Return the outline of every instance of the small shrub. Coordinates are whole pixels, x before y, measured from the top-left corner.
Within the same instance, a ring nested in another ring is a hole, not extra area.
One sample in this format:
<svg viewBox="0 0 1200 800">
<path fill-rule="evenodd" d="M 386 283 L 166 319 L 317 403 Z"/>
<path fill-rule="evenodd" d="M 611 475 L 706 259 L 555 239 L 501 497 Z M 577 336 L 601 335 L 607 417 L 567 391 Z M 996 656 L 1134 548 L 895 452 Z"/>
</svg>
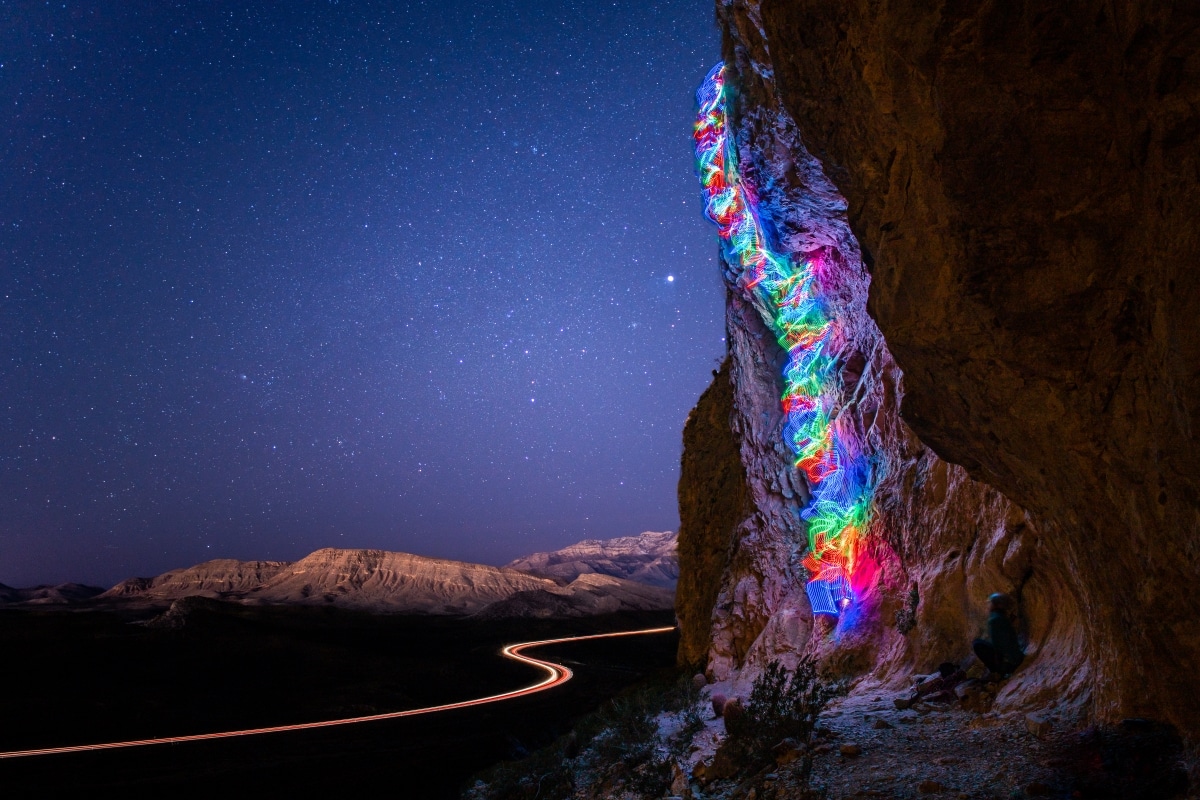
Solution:
<svg viewBox="0 0 1200 800">
<path fill-rule="evenodd" d="M 911 587 L 906 606 L 898 610 L 895 615 L 896 628 L 902 635 L 906 635 L 915 628 L 917 619 L 916 612 L 919 602 L 918 585 L 914 582 Z"/>
<path fill-rule="evenodd" d="M 648 695 L 640 693 L 614 699 L 608 707 L 606 717 L 607 731 L 597 739 L 596 750 L 606 758 L 616 760 L 637 760 L 647 757 L 653 750 L 657 741 L 657 727 L 653 721 L 658 709 L 653 708 Z"/>
<path fill-rule="evenodd" d="M 838 692 L 835 687 L 819 680 L 813 659 L 808 658 L 801 661 L 791 676 L 778 661 L 772 661 L 754 683 L 744 712 L 735 715 L 734 724 L 730 724 L 728 705 L 726 711 L 726 727 L 729 737 L 752 758 L 765 759 L 770 757 L 772 747 L 785 738 L 792 738 L 799 742 L 808 742 L 819 714 L 826 704 Z"/>
<path fill-rule="evenodd" d="M 670 786 L 674 761 L 686 757 L 693 737 L 705 726 L 700 712 L 701 693 L 688 672 L 669 682 L 660 680 L 625 691 L 576 723 L 575 730 L 552 745 L 521 761 L 499 764 L 482 773 L 480 782 L 464 795 L 472 800 L 566 800 L 581 793 L 593 796 L 598 792 L 617 791 L 619 786 L 645 797 L 662 797 Z M 681 728 L 664 743 L 654 719 L 662 711 L 681 712 Z"/>
<path fill-rule="evenodd" d="M 654 796 L 660 796 L 669 785 L 671 776 L 670 760 L 661 758 L 658 749 L 660 739 L 655 717 L 663 709 L 664 701 L 669 705 L 674 698 L 670 692 L 667 697 L 649 690 L 615 698 L 604 715 L 607 728 L 592 741 L 595 752 L 609 765 L 609 776 L 623 775 L 629 787 L 639 793 Z"/>
<path fill-rule="evenodd" d="M 694 737 L 705 727 L 705 722 L 700 713 L 698 705 L 694 704 L 690 707 L 683 709 L 680 729 L 668 740 L 668 749 L 671 755 L 677 760 L 683 760 L 687 755 Z"/>
<path fill-rule="evenodd" d="M 688 680 L 686 673 L 681 675 L 667 695 L 663 705 L 663 711 L 678 711 L 694 708 L 700 701 L 702 688 L 707 684 L 699 684 L 694 678 Z"/>
<path fill-rule="evenodd" d="M 563 749 L 565 741 L 561 741 L 520 762 L 505 762 L 491 768 L 486 774 L 487 782 L 481 782 L 464 796 L 475 800 L 494 798 L 509 800 L 563 800 L 572 796 L 576 788 L 574 770 Z"/>
</svg>

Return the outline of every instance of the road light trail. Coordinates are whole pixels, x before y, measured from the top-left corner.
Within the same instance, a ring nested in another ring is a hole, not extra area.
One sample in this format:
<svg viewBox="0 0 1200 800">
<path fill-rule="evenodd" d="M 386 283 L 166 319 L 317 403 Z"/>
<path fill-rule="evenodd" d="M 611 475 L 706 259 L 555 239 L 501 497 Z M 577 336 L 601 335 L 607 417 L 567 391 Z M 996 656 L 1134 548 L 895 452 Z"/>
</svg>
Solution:
<svg viewBox="0 0 1200 800">
<path fill-rule="evenodd" d="M 481 705 L 518 698 L 560 686 L 573 678 L 573 672 L 565 666 L 522 654 L 526 649 L 550 645 L 607 638 L 664 633 L 674 630 L 673 626 L 648 629 L 568 637 L 510 644 L 502 648 L 501 656 L 535 667 L 545 673 L 543 680 L 522 688 L 498 694 L 446 704 L 393 712 L 305 723 L 210 733 L 83 745 L 0 752 L 0 759 L 5 759 L 86 752 L 166 744 L 182 743 L 324 728 L 408 717 Z"/>
</svg>

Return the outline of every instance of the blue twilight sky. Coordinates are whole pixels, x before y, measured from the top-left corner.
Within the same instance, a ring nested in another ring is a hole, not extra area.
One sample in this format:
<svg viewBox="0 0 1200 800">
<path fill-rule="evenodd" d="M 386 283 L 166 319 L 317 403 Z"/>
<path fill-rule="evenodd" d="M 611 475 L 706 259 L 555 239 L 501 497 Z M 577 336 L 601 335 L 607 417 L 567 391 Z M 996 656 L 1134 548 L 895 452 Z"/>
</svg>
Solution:
<svg viewBox="0 0 1200 800">
<path fill-rule="evenodd" d="M 591 538 L 677 527 L 676 493 L 682 424 L 724 350 L 723 303 L 713 228 L 703 219 L 689 140 L 695 87 L 720 54 L 711 0 L 591 2 L 204 2 L 0 2 L 0 457 L 0 582 L 15 586 L 70 580 L 102 584 L 219 557 L 293 559 L 323 546 L 372 547 L 490 563 Z"/>
</svg>

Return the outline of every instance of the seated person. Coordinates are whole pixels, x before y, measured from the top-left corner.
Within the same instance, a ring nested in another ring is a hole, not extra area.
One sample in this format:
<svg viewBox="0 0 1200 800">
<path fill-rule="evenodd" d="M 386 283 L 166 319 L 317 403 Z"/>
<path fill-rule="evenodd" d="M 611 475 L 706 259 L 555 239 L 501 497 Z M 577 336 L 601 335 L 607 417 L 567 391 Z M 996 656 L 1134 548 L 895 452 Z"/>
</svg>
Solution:
<svg viewBox="0 0 1200 800">
<path fill-rule="evenodd" d="M 975 640 L 973 646 L 975 654 L 991 673 L 1005 678 L 1015 671 L 1025 657 L 1010 615 L 1015 607 L 1015 601 L 1011 596 L 1003 593 L 994 593 L 989 598 L 989 616 L 987 622 L 987 638 Z"/>
</svg>

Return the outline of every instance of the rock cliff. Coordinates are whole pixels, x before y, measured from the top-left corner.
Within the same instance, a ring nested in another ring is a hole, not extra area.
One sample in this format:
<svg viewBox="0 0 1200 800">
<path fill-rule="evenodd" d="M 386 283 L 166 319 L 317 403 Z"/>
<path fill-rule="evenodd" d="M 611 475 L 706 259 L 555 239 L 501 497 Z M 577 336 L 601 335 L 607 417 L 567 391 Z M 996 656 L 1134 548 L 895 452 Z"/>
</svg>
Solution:
<svg viewBox="0 0 1200 800">
<path fill-rule="evenodd" d="M 1200 338 L 1192 324 L 1200 303 L 1200 237 L 1193 222 L 1200 217 L 1200 17 L 1175 5 L 1029 2 L 960 4 L 732 0 L 717 5 L 733 96 L 732 120 L 742 172 L 756 189 L 776 246 L 790 254 L 817 254 L 835 265 L 835 303 L 848 335 L 838 356 L 840 405 L 875 452 L 878 480 L 867 552 L 869 586 L 835 626 L 812 615 L 804 591 L 802 507 L 809 491 L 779 440 L 782 349 L 736 289 L 728 300 L 729 363 L 692 415 L 682 457 L 679 612 L 683 626 L 680 660 L 696 661 L 698 631 L 705 631 L 710 677 L 743 686 L 765 660 L 815 652 L 829 667 L 884 683 L 968 655 L 993 590 L 1017 594 L 1030 658 L 997 699 L 997 710 L 1050 706 L 1106 723 L 1137 715 L 1170 721 L 1192 736 L 1200 732 L 1200 701 L 1189 665 L 1200 661 L 1200 604 L 1190 589 L 1200 575 L 1200 464 L 1193 421 L 1200 380 Z M 710 496 L 718 476 L 737 476 L 719 504 Z M 724 436 L 738 452 L 737 465 L 716 445 Z"/>
<path fill-rule="evenodd" d="M 679 661 L 688 666 L 702 665 L 707 659 L 711 641 L 711 622 L 718 592 L 728 565 L 735 529 L 750 513 L 745 471 L 730 423 L 733 407 L 733 388 L 730 378 L 730 362 L 727 358 L 687 419 L 683 433 L 684 442 L 678 496 L 681 525 L 678 540 L 680 572 L 676 593 L 676 609 L 680 627 Z"/>
</svg>

